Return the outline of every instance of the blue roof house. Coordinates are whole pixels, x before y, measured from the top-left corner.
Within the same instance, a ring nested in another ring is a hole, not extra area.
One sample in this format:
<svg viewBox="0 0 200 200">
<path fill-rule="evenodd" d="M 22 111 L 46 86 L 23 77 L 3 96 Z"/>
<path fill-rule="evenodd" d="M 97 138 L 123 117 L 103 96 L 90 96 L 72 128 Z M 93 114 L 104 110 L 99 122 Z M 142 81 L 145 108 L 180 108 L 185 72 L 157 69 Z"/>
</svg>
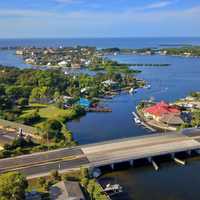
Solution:
<svg viewBox="0 0 200 200">
<path fill-rule="evenodd" d="M 91 100 L 90 102 L 89 100 L 84 98 L 80 98 L 80 100 L 76 103 L 79 104 L 81 106 L 86 107 L 84 108 L 89 108 L 91 104 Z"/>
</svg>

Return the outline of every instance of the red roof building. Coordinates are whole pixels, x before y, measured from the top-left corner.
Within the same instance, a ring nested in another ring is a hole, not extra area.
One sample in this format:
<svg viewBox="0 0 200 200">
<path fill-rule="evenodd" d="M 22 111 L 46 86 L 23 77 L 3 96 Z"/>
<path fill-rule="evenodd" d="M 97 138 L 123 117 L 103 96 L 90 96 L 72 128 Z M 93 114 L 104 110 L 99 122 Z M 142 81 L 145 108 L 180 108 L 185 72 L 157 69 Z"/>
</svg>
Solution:
<svg viewBox="0 0 200 200">
<path fill-rule="evenodd" d="M 170 105 L 163 101 L 159 102 L 161 103 L 158 103 L 155 105 L 148 108 L 144 109 L 144 113 L 146 113 L 147 115 L 147 113 L 156 117 L 162 117 L 163 115 L 170 114 L 175 114 L 180 115 L 181 112 L 179 108 L 178 110 L 178 108 L 174 106 L 170 106 Z"/>
</svg>

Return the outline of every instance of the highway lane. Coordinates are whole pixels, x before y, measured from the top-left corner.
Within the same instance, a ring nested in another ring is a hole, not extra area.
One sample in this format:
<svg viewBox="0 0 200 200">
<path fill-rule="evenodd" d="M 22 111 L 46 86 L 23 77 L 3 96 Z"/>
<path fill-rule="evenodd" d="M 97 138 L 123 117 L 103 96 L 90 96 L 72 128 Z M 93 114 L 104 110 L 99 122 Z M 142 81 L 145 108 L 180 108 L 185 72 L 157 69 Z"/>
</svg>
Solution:
<svg viewBox="0 0 200 200">
<path fill-rule="evenodd" d="M 82 151 L 79 147 L 74 147 L 76 148 L 68 148 L 51 151 L 45 152 L 36 153 L 27 155 L 20 156 L 12 158 L 0 159 L 0 172 L 6 169 L 8 169 L 25 166 L 38 164 L 50 161 L 56 161 L 60 159 L 64 159 L 70 157 L 74 157 L 74 158 L 78 156 L 83 156 L 83 152 Z"/>
<path fill-rule="evenodd" d="M 45 176 L 49 175 L 52 170 L 57 170 L 60 172 L 67 172 L 67 171 L 80 168 L 80 166 L 85 165 L 86 165 L 89 163 L 87 158 L 85 157 L 82 157 L 74 159 L 52 163 L 46 163 L 42 165 L 35 166 L 31 166 L 24 168 L 16 169 L 12 171 L 18 171 L 22 173 L 28 177 L 26 178 L 32 178 L 36 177 Z M 1 171 L 2 174 L 5 171 Z"/>
</svg>

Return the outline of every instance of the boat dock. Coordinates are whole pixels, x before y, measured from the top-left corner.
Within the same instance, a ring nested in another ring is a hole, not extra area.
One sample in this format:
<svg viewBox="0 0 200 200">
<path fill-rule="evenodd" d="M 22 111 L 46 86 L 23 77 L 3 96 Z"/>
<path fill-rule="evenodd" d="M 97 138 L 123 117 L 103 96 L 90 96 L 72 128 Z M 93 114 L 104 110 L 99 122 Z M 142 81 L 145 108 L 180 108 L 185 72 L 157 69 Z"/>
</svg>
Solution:
<svg viewBox="0 0 200 200">
<path fill-rule="evenodd" d="M 101 107 L 98 107 L 94 108 L 88 108 L 87 107 L 86 112 L 112 112 L 112 109 L 108 108 Z"/>
<path fill-rule="evenodd" d="M 134 117 L 134 119 L 136 123 L 137 124 L 141 125 L 148 129 L 152 132 L 156 132 L 156 130 L 147 124 L 143 121 L 141 119 L 137 114 L 138 113 L 133 112 L 132 113 Z"/>
</svg>

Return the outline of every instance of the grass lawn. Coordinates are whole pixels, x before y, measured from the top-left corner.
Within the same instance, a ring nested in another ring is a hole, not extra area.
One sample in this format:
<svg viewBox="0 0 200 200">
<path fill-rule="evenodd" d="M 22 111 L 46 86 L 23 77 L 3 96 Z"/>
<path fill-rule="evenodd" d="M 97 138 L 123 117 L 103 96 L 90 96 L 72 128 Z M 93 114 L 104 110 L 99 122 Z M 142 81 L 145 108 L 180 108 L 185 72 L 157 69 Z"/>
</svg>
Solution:
<svg viewBox="0 0 200 200">
<path fill-rule="evenodd" d="M 66 117 L 68 116 L 72 116 L 73 114 L 73 110 L 70 109 L 66 110 L 55 107 L 57 106 L 51 105 L 35 104 L 31 104 L 29 108 L 26 108 L 21 116 L 22 118 L 24 114 L 25 115 L 35 111 L 37 109 L 39 109 L 39 115 L 41 116 L 42 120 L 34 125 L 35 127 L 39 127 L 41 124 L 43 122 L 50 119 L 57 120 L 61 120 Z"/>
</svg>

